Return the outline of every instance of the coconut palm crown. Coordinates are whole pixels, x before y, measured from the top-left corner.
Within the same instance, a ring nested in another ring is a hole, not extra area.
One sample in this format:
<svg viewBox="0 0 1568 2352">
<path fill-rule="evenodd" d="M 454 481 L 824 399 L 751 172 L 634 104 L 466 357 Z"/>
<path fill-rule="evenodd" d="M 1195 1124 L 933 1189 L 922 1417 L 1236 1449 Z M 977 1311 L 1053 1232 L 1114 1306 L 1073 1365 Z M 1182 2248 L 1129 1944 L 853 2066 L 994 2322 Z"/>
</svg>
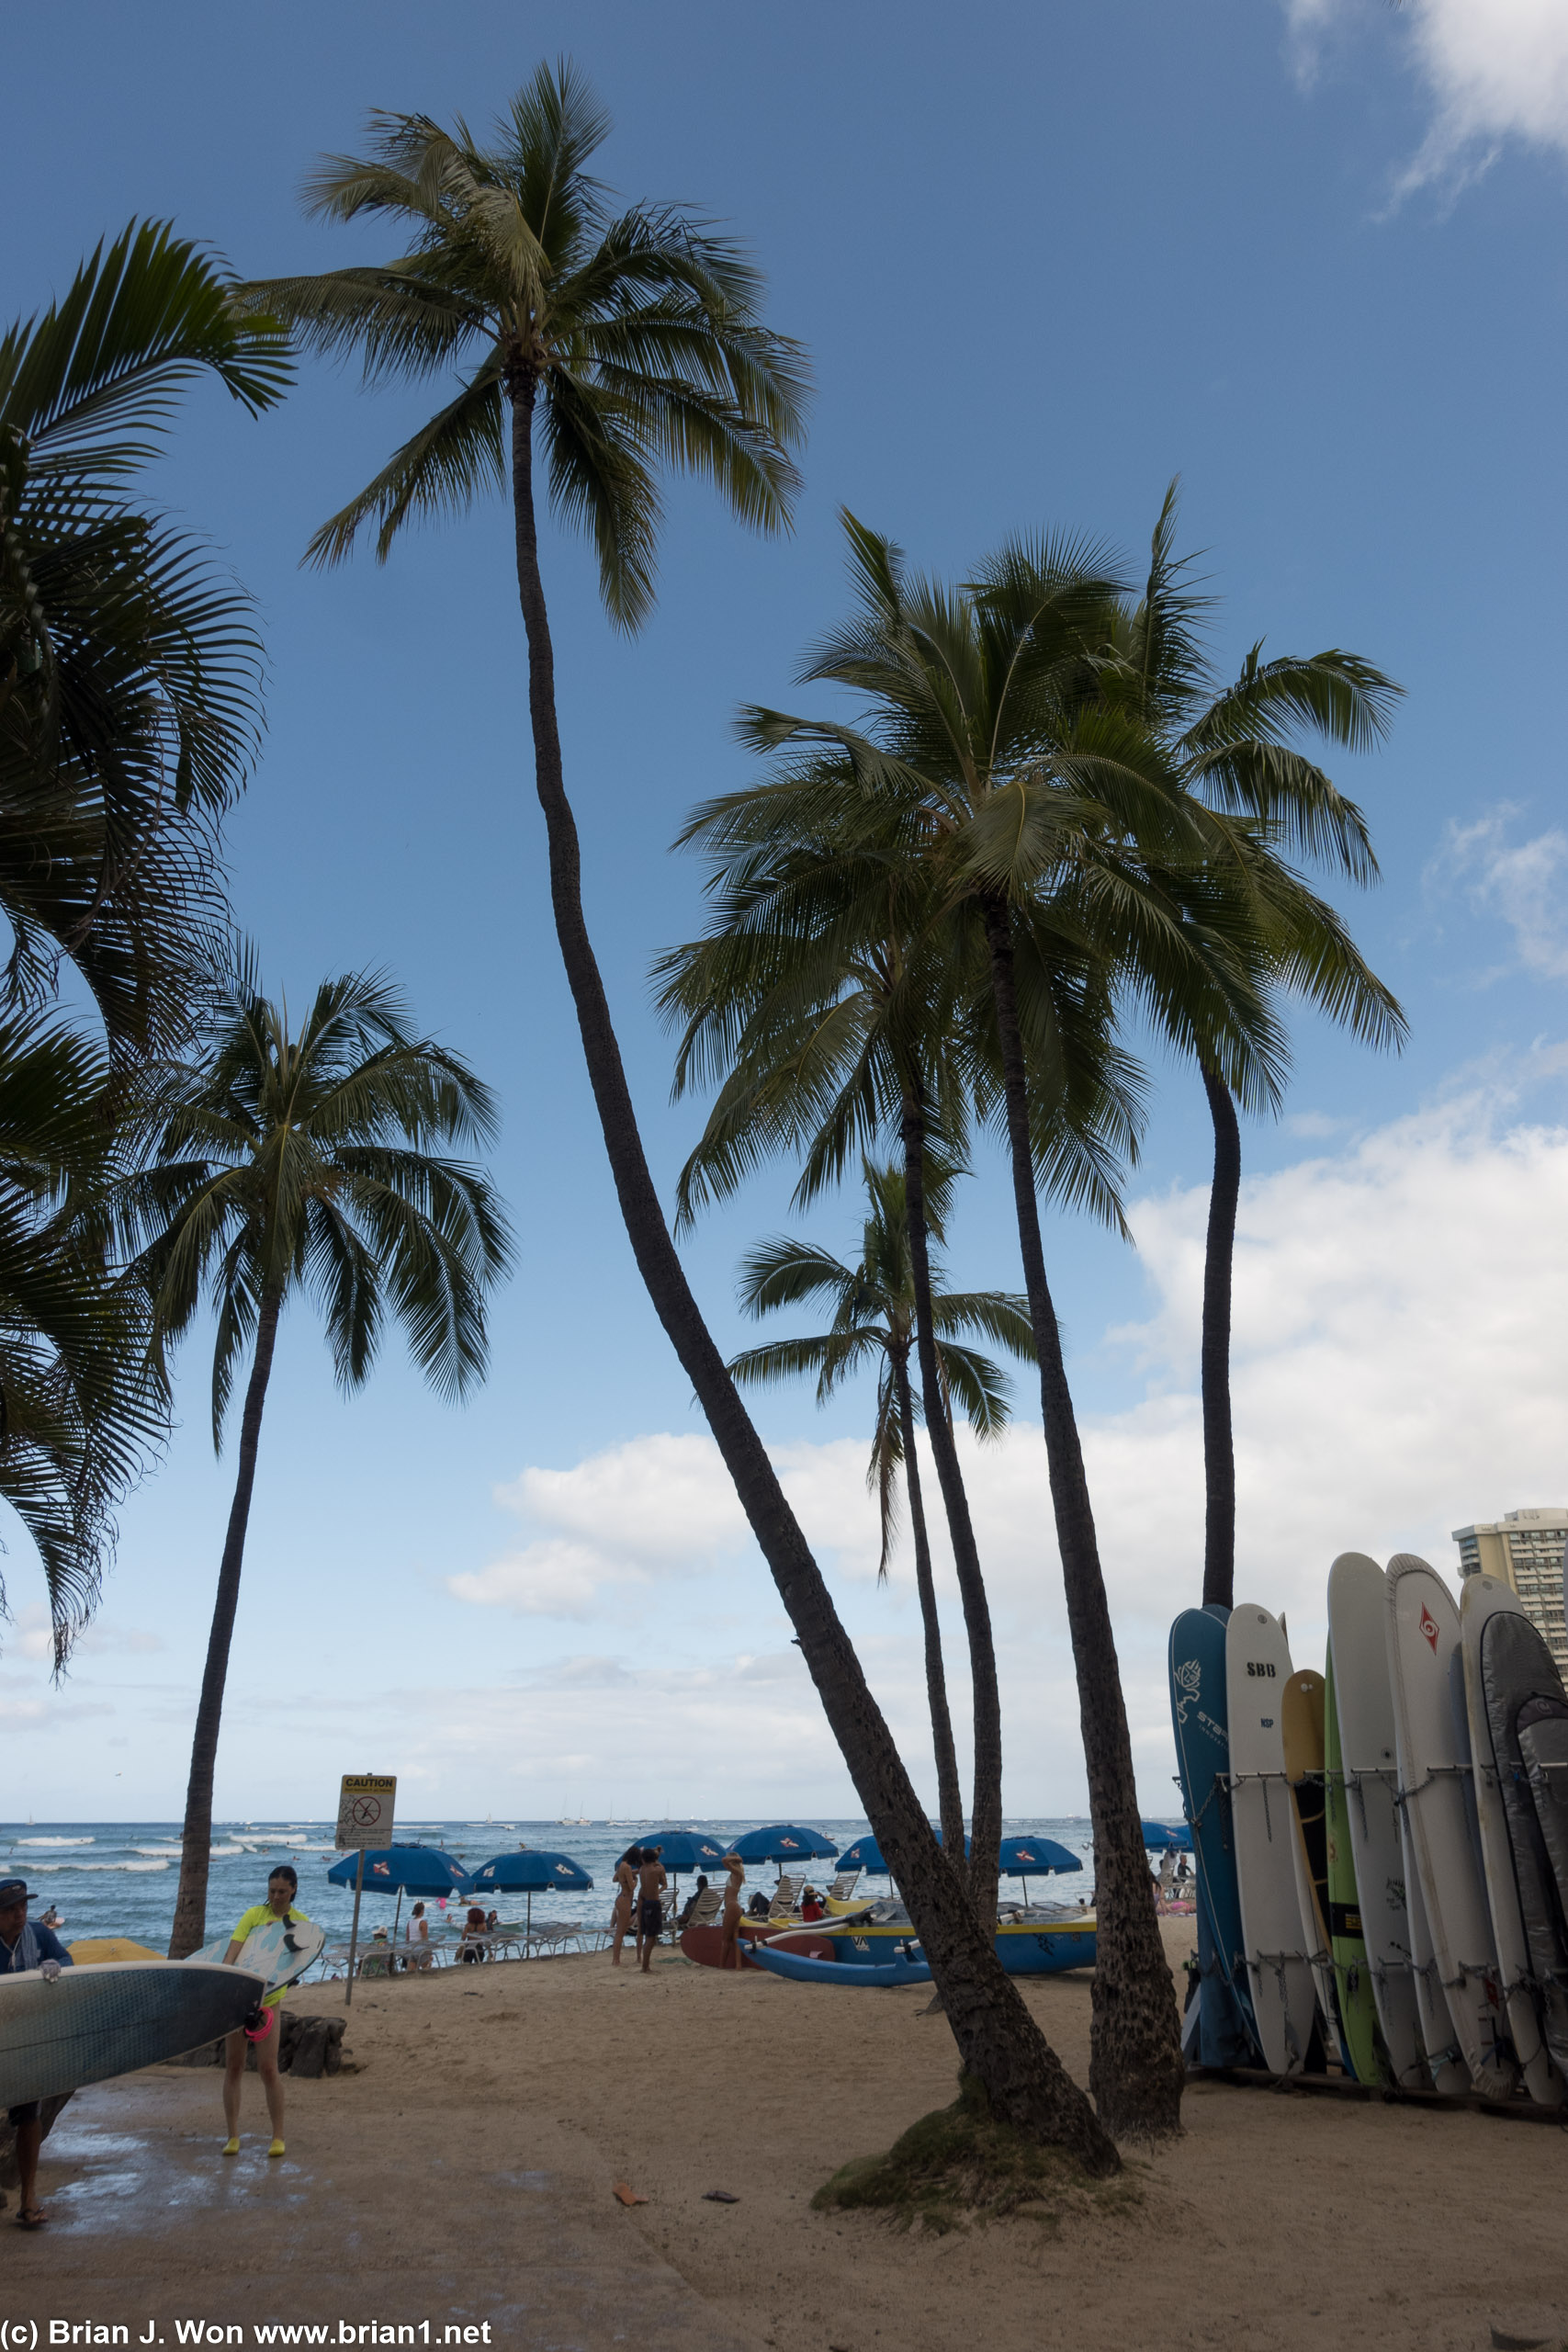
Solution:
<svg viewBox="0 0 1568 2352">
<path fill-rule="evenodd" d="M 432 1147 L 481 1143 L 495 1132 L 492 1096 L 458 1057 L 413 1033 L 400 998 L 382 977 L 355 973 L 321 984 L 298 1029 L 284 1005 L 266 999 L 248 954 L 217 999 L 199 1054 L 164 1073 L 146 1166 L 122 1186 L 118 1214 L 153 1314 L 152 1363 L 166 1379 L 169 1353 L 207 1303 L 216 1318 L 210 1406 L 214 1445 L 220 1447 L 237 1369 L 249 1352 L 238 1465 L 193 1745 L 172 1953 L 178 1958 L 203 1941 L 215 1760 L 263 1417 L 281 1314 L 292 1296 L 307 1296 L 322 1315 L 339 1385 L 354 1391 L 368 1377 L 388 1319 L 400 1323 L 414 1359 L 440 1395 L 460 1400 L 482 1377 L 487 1363 L 486 1297 L 511 1261 L 507 1220 L 482 1170 Z"/>
<path fill-rule="evenodd" d="M 507 488 L 513 458 L 513 402 L 524 389 L 557 514 L 592 537 L 606 609 L 615 625 L 635 630 L 654 604 L 660 467 L 707 476 L 740 520 L 765 529 L 787 521 L 797 476 L 787 448 L 800 438 L 807 370 L 799 346 L 764 327 L 758 313 L 762 279 L 740 249 L 706 222 L 672 205 L 612 211 L 608 192 L 585 168 L 610 129 L 581 75 L 567 62 L 537 70 L 482 144 L 461 119 L 448 131 L 423 114 L 374 112 L 364 154 L 324 158 L 305 184 L 306 210 L 326 218 L 385 217 L 409 231 L 410 249 L 383 264 L 253 282 L 244 299 L 288 322 L 302 348 L 360 357 L 367 381 L 459 374 L 454 395 L 311 539 L 310 560 L 334 563 L 373 523 L 380 559 L 410 519 L 462 510 L 479 493 Z"/>
<path fill-rule="evenodd" d="M 183 1034 L 226 923 L 212 829 L 244 783 L 260 735 L 262 657 L 248 598 L 192 535 L 143 506 L 132 485 L 161 444 L 181 390 L 198 377 L 213 377 L 252 414 L 277 401 L 291 377 L 286 333 L 273 319 L 240 312 L 222 266 L 162 223 L 135 223 L 87 259 L 61 300 L 0 335 L 0 913 L 12 932 L 3 992 L 14 1005 L 49 997 L 62 955 L 78 966 L 116 1054 L 165 1049 Z"/>
</svg>

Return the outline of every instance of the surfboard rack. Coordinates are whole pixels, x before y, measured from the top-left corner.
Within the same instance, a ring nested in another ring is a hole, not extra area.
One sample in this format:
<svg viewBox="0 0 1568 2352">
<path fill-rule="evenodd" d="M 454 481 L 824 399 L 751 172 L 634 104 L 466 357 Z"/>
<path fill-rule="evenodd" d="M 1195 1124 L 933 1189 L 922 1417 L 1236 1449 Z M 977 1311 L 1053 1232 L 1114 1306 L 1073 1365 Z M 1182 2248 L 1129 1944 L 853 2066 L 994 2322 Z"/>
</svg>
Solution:
<svg viewBox="0 0 1568 2352">
<path fill-rule="evenodd" d="M 1282 2076 L 1260 2068 L 1189 2066 L 1188 2083 L 1209 2081 L 1247 2088 L 1290 2093 L 1299 2092 L 1352 2102 L 1415 2106 L 1424 2109 L 1483 2113 L 1502 2119 L 1550 2125 L 1560 2131 L 1568 2131 L 1568 2116 L 1562 2108 L 1549 2108 L 1525 2098 L 1494 2100 L 1473 2092 L 1455 2096 L 1357 2082 L 1348 2075 L 1297 2073 Z"/>
</svg>

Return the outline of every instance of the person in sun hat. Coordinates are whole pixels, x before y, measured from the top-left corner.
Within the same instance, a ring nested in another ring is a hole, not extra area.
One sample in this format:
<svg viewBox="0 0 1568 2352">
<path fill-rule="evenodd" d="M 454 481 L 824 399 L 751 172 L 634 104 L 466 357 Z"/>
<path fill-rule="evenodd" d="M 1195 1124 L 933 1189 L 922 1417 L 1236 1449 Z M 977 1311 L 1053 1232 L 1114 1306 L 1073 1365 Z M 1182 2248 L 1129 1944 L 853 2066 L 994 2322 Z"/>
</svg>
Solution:
<svg viewBox="0 0 1568 2352">
<path fill-rule="evenodd" d="M 277 2060 L 281 2036 L 277 2012 L 288 1990 L 286 1986 L 265 1996 L 261 2006 L 261 2026 L 235 2028 L 225 2038 L 224 2113 L 229 2137 L 222 2153 L 229 2157 L 240 2153 L 239 2118 L 247 2042 L 254 2043 L 274 2137 L 267 2154 L 279 2159 L 286 2154 L 283 2134 L 284 2101 Z M 269 1874 L 266 1902 L 248 1908 L 236 1923 L 224 1961 L 231 1965 L 237 1961 L 247 1939 L 257 1928 L 276 1919 L 306 1920 L 308 1916 L 294 1906 L 299 1877 L 290 1864 L 278 1864 Z"/>
<path fill-rule="evenodd" d="M 51 1982 L 73 1962 L 71 1953 L 48 1926 L 28 1921 L 28 1888 L 22 1878 L 0 1878 L 0 1975 L 38 1969 Z M 40 2102 L 36 2100 L 11 2106 L 6 2114 L 15 2132 L 20 2184 L 19 2226 L 31 2231 L 42 2226 L 48 2217 L 36 2200 L 36 2180 L 42 2138 Z"/>
</svg>

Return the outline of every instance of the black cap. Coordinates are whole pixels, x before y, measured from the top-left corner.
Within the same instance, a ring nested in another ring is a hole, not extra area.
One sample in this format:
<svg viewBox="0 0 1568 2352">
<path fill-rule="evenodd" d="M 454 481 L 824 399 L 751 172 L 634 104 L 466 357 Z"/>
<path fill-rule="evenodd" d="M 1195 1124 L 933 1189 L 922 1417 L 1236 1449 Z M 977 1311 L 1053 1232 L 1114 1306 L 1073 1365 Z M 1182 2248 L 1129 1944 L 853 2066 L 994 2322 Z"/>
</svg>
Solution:
<svg viewBox="0 0 1568 2352">
<path fill-rule="evenodd" d="M 0 1908 L 7 1907 L 17 1902 L 29 1899 L 29 1891 L 24 1880 L 13 1877 L 0 1880 Z"/>
</svg>

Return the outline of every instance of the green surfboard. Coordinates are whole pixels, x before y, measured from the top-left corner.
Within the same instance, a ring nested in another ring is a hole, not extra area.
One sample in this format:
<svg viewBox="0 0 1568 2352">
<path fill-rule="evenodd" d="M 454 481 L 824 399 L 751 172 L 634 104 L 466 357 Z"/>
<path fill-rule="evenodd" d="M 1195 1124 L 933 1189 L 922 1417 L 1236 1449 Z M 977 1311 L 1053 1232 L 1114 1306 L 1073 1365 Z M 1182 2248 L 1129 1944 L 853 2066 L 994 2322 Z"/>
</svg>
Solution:
<svg viewBox="0 0 1568 2352">
<path fill-rule="evenodd" d="M 1362 1932 L 1348 1808 L 1358 1797 L 1346 1787 L 1331 1650 L 1326 1662 L 1325 1712 L 1326 1873 L 1330 1943 L 1345 2045 L 1355 2078 L 1361 2083 L 1389 2082 L 1393 2078 L 1384 2063 L 1367 1948 Z"/>
</svg>

